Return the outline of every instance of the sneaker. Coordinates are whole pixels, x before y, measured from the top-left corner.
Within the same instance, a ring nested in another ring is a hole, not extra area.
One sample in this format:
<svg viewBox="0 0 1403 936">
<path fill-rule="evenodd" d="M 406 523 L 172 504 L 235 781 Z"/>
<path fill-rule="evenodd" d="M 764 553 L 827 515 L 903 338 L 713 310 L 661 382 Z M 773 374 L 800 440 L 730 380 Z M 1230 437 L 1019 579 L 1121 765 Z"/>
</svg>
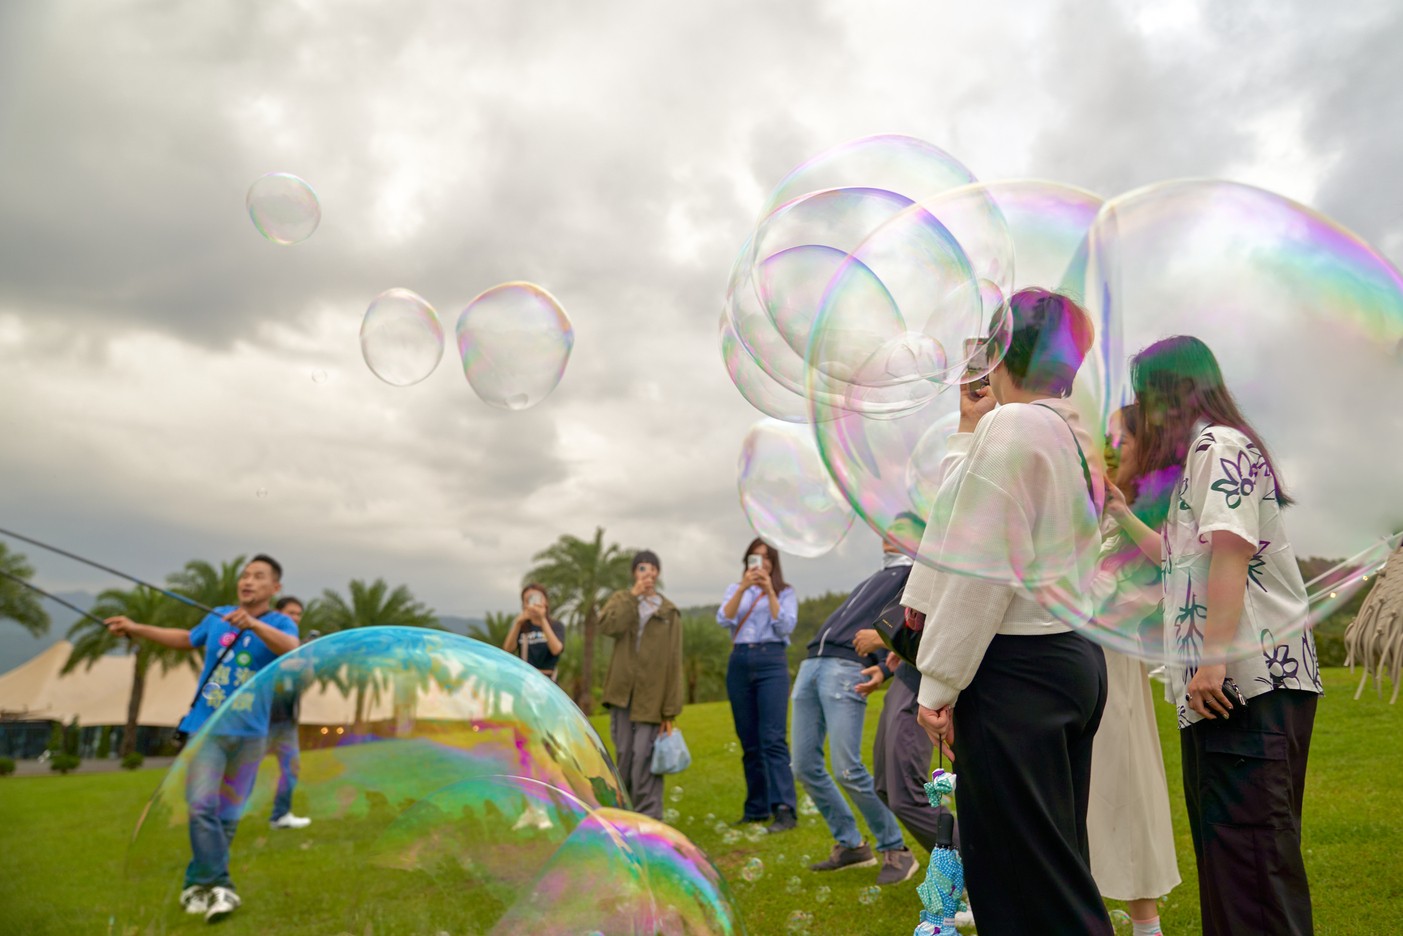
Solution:
<svg viewBox="0 0 1403 936">
<path fill-rule="evenodd" d="M 835 845 L 828 860 L 809 865 L 811 871 L 822 872 L 839 870 L 860 867 L 869 867 L 878 864 L 869 845 L 864 842 L 854 848 L 848 848 L 839 844 Z"/>
<path fill-rule="evenodd" d="M 210 890 L 209 902 L 205 915 L 206 922 L 215 922 L 229 915 L 241 905 L 241 900 L 235 891 L 230 888 L 216 886 Z"/>
<path fill-rule="evenodd" d="M 209 890 L 202 886 L 191 886 L 185 888 L 180 895 L 179 902 L 187 914 L 196 915 L 202 915 L 206 913 L 209 901 Z"/>
<path fill-rule="evenodd" d="M 731 827 L 738 828 L 748 824 L 761 823 L 769 822 L 769 816 L 743 816 L 741 818 L 731 823 Z"/>
<path fill-rule="evenodd" d="M 768 834 L 776 834 L 792 830 L 797 827 L 797 819 L 793 810 L 786 806 L 779 806 L 776 810 L 774 821 L 765 829 Z"/>
<path fill-rule="evenodd" d="M 880 886 L 895 884 L 909 879 L 916 874 L 920 866 L 909 849 L 904 848 L 881 852 L 881 867 L 877 876 L 876 883 Z"/>
<path fill-rule="evenodd" d="M 958 929 L 973 929 L 975 925 L 974 917 L 970 909 L 957 911 L 953 918 L 955 924 Z"/>
<path fill-rule="evenodd" d="M 270 821 L 270 828 L 277 829 L 297 829 L 304 828 L 310 825 L 312 821 L 309 817 L 298 817 L 290 812 L 285 814 L 277 819 Z"/>
</svg>

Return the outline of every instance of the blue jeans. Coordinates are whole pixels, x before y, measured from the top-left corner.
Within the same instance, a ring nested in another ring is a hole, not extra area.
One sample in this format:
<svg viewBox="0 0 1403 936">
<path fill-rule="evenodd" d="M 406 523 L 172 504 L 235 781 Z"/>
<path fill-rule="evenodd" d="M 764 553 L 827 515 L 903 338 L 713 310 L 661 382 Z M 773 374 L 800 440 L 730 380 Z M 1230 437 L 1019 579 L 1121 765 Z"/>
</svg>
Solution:
<svg viewBox="0 0 1403 936">
<path fill-rule="evenodd" d="M 265 738 L 211 735 L 204 738 L 193 755 L 187 771 L 186 785 L 192 858 L 185 875 L 185 886 L 221 886 L 233 889 L 228 870 L 230 846 L 265 749 Z"/>
<path fill-rule="evenodd" d="M 789 683 L 785 644 L 777 642 L 735 645 L 729 659 L 726 682 L 736 734 L 743 751 L 742 759 L 746 785 L 743 816 L 752 819 L 769 818 L 781 805 L 797 811 L 797 799 L 786 738 Z"/>
<path fill-rule="evenodd" d="M 280 772 L 276 793 L 269 821 L 276 821 L 291 811 L 292 796 L 300 773 L 300 754 L 297 723 L 293 721 L 272 721 L 270 727 L 267 743 L 267 753 L 274 755 L 278 761 Z"/>
<path fill-rule="evenodd" d="M 863 680 L 860 664 L 849 660 L 819 657 L 802 661 L 792 693 L 794 733 L 794 770 L 828 825 L 835 840 L 844 847 L 855 848 L 863 842 L 855 818 L 843 795 L 845 791 L 862 814 L 873 835 L 878 851 L 891 851 L 905 847 L 898 820 L 876 795 L 873 779 L 860 757 L 867 700 L 853 689 Z M 828 736 L 832 765 L 839 779 L 836 785 L 824 762 L 824 735 Z"/>
</svg>

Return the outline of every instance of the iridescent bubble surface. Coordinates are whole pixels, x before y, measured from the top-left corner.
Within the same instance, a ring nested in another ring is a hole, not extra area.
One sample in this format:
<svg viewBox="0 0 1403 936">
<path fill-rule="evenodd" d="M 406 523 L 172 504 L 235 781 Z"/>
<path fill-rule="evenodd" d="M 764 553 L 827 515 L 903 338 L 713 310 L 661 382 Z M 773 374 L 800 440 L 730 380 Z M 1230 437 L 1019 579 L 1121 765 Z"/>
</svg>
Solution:
<svg viewBox="0 0 1403 936">
<path fill-rule="evenodd" d="M 1106 417 L 1133 399 L 1128 358 L 1155 340 L 1175 334 L 1194 335 L 1209 346 L 1221 366 L 1225 384 L 1270 449 L 1275 475 L 1298 502 L 1285 516 L 1294 543 L 1298 531 L 1311 530 L 1313 543 L 1295 542 L 1301 552 L 1349 557 L 1392 533 L 1398 514 L 1377 510 L 1377 503 L 1403 503 L 1403 475 L 1396 468 L 1403 428 L 1403 370 L 1393 352 L 1403 338 L 1403 279 L 1396 268 L 1361 238 L 1311 209 L 1276 194 L 1238 183 L 1208 180 L 1162 182 L 1106 201 L 1091 228 L 1082 280 L 1090 311 L 1107 334 L 1102 389 Z M 1173 658 L 1172 643 L 1150 637 L 1124 615 L 1111 622 L 1099 619 L 1087 634 L 1113 648 L 1155 661 Z M 1273 641 L 1282 644 L 1301 632 L 1309 620 L 1327 617 L 1348 595 L 1339 588 L 1316 593 L 1309 617 L 1273 629 Z M 1379 443 L 1369 457 L 1351 459 L 1349 471 L 1336 471 L 1321 453 L 1357 447 L 1362 430 Z M 1228 660 L 1265 652 L 1257 640 L 1243 638 L 1222 652 Z"/>
<path fill-rule="evenodd" d="M 574 344 L 573 325 L 561 304 L 545 289 L 532 283 L 508 282 L 482 292 L 464 309 L 455 325 L 458 349 L 465 376 L 473 390 L 485 402 L 502 409 L 521 410 L 538 404 L 554 390 L 562 378 Z"/>
<path fill-rule="evenodd" d="M 826 471 L 814 444 L 811 428 L 767 419 L 755 423 L 744 440 L 738 464 L 738 486 L 741 504 L 754 531 L 778 551 L 805 557 L 819 556 L 835 547 L 852 525 L 853 513 Z"/>
<path fill-rule="evenodd" d="M 386 383 L 401 387 L 410 386 L 426 379 L 437 367 L 442 357 L 444 345 L 444 334 L 435 309 L 413 290 L 397 287 L 383 292 L 374 299 L 366 311 L 360 330 L 360 342 L 363 358 L 373 374 Z"/>
<path fill-rule="evenodd" d="M 318 227 L 321 219 L 321 207 L 316 193 L 308 183 L 295 175 L 275 172 L 260 177 L 252 183 L 246 194 L 246 208 L 256 228 L 269 241 L 284 246 L 298 243 L 310 237 Z"/>
<path fill-rule="evenodd" d="M 315 822 L 301 839 L 267 832 L 263 824 L 276 791 L 277 770 L 261 770 L 245 801 L 226 785 L 209 807 L 244 823 L 232 849 L 231 873 L 245 896 L 281 888 L 296 869 L 335 868 L 337 887 L 307 889 L 299 898 L 301 930 L 270 921 L 279 932 L 362 931 L 369 922 L 388 931 L 491 932 L 564 874 L 578 883 L 597 875 L 591 886 L 562 892 L 559 917 L 582 933 L 612 920 L 610 906 L 629 901 L 645 919 L 650 912 L 642 863 L 619 835 L 580 833 L 600 807 L 622 804 L 625 796 L 601 740 L 564 692 L 518 658 L 466 637 L 421 629 L 370 627 L 323 636 L 280 658 L 247 681 L 188 743 L 142 814 L 129 846 L 118 923 L 158 933 L 185 923 L 176 901 L 189 855 L 187 792 L 193 766 L 228 742 L 244 713 L 268 708 L 276 694 L 299 697 L 302 768 L 295 805 Z"/>
</svg>

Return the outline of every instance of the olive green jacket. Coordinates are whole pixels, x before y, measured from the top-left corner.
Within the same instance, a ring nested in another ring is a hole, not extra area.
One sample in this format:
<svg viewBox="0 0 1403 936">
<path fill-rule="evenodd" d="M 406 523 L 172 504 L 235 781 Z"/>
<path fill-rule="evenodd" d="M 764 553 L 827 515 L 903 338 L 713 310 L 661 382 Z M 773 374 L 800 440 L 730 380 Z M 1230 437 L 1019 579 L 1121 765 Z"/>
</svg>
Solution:
<svg viewBox="0 0 1403 936">
<path fill-rule="evenodd" d="M 641 642 L 639 636 L 638 599 L 626 588 L 610 596 L 601 609 L 600 626 L 602 633 L 615 639 L 604 684 L 603 701 L 607 707 L 628 707 L 630 721 L 653 724 L 675 719 L 683 708 L 682 627 L 680 610 L 665 597 L 660 607 L 642 626 Z"/>
</svg>

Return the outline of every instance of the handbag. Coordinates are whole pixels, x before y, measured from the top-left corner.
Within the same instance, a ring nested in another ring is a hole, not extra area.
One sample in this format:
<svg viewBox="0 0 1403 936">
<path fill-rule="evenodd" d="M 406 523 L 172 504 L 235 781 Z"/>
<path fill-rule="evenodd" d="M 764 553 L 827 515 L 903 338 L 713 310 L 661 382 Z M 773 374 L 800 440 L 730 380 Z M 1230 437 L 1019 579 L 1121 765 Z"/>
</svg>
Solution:
<svg viewBox="0 0 1403 936">
<path fill-rule="evenodd" d="M 675 727 L 670 733 L 661 735 L 655 741 L 652 754 L 651 772 L 656 775 L 680 773 L 691 765 L 691 756 L 683 737 L 681 730 Z"/>
</svg>

